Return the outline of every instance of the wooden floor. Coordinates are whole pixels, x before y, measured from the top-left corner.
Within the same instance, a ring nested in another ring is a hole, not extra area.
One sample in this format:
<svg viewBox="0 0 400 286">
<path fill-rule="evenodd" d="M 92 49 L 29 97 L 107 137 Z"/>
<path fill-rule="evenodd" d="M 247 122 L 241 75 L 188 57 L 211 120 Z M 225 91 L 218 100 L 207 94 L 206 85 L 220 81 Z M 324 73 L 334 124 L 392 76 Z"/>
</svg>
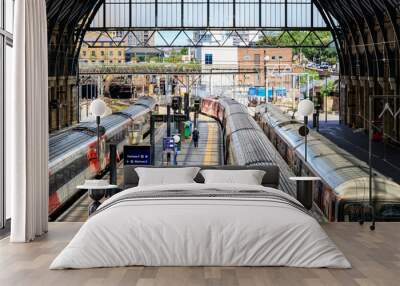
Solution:
<svg viewBox="0 0 400 286">
<path fill-rule="evenodd" d="M 273 285 L 378 285 L 386 286 L 400 285 L 400 223 L 379 223 L 375 232 L 369 231 L 368 225 L 360 226 L 354 223 L 344 223 L 328 224 L 323 226 L 330 236 L 344 253 L 353 265 L 353 269 L 348 270 L 320 269 L 302 269 L 278 267 L 178 267 L 171 268 L 161 267 L 135 267 L 81 270 L 48 270 L 49 264 L 68 242 L 80 227 L 82 223 L 63 223 L 50 223 L 50 230 L 47 235 L 30 244 L 10 244 L 7 238 L 0 241 L 0 286 L 35 285 L 66 285 L 70 286 L 81 285 L 133 285 L 142 286 L 165 285 L 169 286 L 192 285 L 220 285 L 233 286 L 237 285 L 250 286 Z"/>
</svg>

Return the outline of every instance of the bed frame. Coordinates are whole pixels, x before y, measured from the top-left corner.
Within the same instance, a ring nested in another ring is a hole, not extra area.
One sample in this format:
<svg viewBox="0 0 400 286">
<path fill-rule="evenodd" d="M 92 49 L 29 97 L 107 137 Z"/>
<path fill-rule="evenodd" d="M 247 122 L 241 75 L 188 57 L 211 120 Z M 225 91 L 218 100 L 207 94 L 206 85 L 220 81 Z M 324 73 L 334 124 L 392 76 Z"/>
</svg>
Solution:
<svg viewBox="0 0 400 286">
<path fill-rule="evenodd" d="M 270 166 L 216 166 L 198 166 L 203 170 L 207 169 L 228 170 L 262 170 L 266 172 L 263 178 L 262 182 L 262 186 L 274 188 L 278 189 L 279 185 L 279 167 L 272 165 Z M 139 178 L 135 170 L 136 167 L 155 168 L 178 168 L 189 167 L 187 166 L 137 166 L 126 165 L 124 168 L 124 189 L 135 187 L 138 185 Z M 204 183 L 204 179 L 200 172 L 194 179 L 195 182 L 200 183 Z"/>
</svg>

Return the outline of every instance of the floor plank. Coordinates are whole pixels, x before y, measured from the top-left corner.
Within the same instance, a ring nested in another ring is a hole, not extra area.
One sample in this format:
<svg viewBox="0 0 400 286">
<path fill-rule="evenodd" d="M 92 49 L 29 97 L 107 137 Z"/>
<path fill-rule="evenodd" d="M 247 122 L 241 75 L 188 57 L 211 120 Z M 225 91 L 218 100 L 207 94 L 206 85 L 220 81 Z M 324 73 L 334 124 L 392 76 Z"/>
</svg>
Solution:
<svg viewBox="0 0 400 286">
<path fill-rule="evenodd" d="M 29 244 L 10 244 L 7 238 L 0 241 L 0 285 L 4 286 L 25 285 L 64 285 L 68 286 L 77 285 L 123 285 L 146 286 L 182 286 L 186 285 L 201 286 L 214 286 L 218 285 L 237 286 L 296 285 L 312 286 L 317 285 L 392 286 L 399 285 L 398 274 L 400 270 L 400 223 L 379 223 L 375 232 L 369 231 L 368 225 L 360 226 L 355 223 L 335 223 L 322 225 L 330 237 L 345 254 L 354 267 L 348 270 L 334 269 L 313 269 L 274 267 L 135 267 L 100 269 L 49 271 L 48 268 L 51 262 L 78 230 L 82 223 L 50 223 L 50 230 L 48 234 Z"/>
</svg>

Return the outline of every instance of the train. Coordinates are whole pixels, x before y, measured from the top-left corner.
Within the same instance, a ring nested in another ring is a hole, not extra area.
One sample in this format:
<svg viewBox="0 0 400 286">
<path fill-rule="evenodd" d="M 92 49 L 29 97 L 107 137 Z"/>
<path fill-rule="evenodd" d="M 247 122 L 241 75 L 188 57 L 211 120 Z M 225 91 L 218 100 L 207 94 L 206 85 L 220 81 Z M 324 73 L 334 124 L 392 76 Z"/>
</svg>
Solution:
<svg viewBox="0 0 400 286">
<path fill-rule="evenodd" d="M 282 158 L 280 156 L 259 125 L 249 113 L 247 107 L 231 98 L 223 97 L 202 97 L 200 107 L 201 113 L 215 119 L 221 123 L 223 134 L 224 163 L 228 165 L 257 166 L 261 166 L 276 165 L 280 166 L 280 189 L 285 192 L 291 195 L 295 195 L 296 191 L 296 184 L 289 179 L 293 174 Z M 319 210 L 315 210 L 318 217 L 322 218 L 322 214 Z"/>
<path fill-rule="evenodd" d="M 365 209 L 366 213 L 361 211 L 369 201 L 369 168 L 366 163 L 356 158 L 351 154 L 342 149 L 314 130 L 309 131 L 307 149 L 307 163 L 305 159 L 305 146 L 304 139 L 299 133 L 299 129 L 303 124 L 284 112 L 278 107 L 271 104 L 265 104 L 256 109 L 256 119 L 264 132 L 293 171 L 298 176 L 316 176 L 322 179 L 314 185 L 313 195 L 314 200 L 321 210 L 330 221 L 359 221 L 365 218 L 370 219 L 372 215 L 370 209 Z M 400 185 L 374 170 L 373 175 L 372 200 L 375 210 L 375 218 L 379 221 L 400 221 Z"/>
<path fill-rule="evenodd" d="M 277 107 L 270 104 L 257 106 L 255 120 L 248 112 L 247 107 L 230 98 L 204 97 L 201 103 L 201 112 L 219 121 L 223 127 L 224 140 L 225 164 L 251 166 L 277 164 L 280 158 L 295 176 L 319 176 L 321 180 L 313 185 L 313 197 L 315 203 L 326 218 L 330 221 L 358 221 L 362 219 L 370 219 L 371 215 L 369 208 L 363 215 L 360 209 L 368 203 L 369 183 L 368 168 L 366 164 L 340 148 L 318 133 L 312 130 L 308 136 L 308 159 L 306 164 L 304 156 L 304 138 L 299 135 L 298 130 L 304 124 L 294 119 L 289 114 L 285 114 Z M 400 221 L 400 186 L 390 179 L 374 171 L 373 201 L 375 208 L 375 218 L 379 221 Z M 285 184 L 288 190 L 288 174 L 280 163 L 281 171 L 281 184 Z"/>
<path fill-rule="evenodd" d="M 52 135 L 49 139 L 49 216 L 51 221 L 60 214 L 60 210 L 77 196 L 79 192 L 75 187 L 83 183 L 85 179 L 92 178 L 104 171 L 107 167 L 109 163 L 109 143 L 117 144 L 117 157 L 123 152 L 123 145 L 138 141 L 138 131 L 142 136 L 149 131 L 150 114 L 156 105 L 155 99 L 151 97 L 141 97 L 133 104 L 121 112 L 116 112 L 101 119 L 99 154 L 97 154 L 97 131 L 95 122 L 85 122 L 65 131 Z"/>
<path fill-rule="evenodd" d="M 247 107 L 230 98 L 224 97 L 204 97 L 201 102 L 201 113 L 213 118 L 220 122 L 223 129 L 223 136 L 225 164 L 232 165 L 254 166 L 261 165 L 269 165 L 276 164 L 272 154 L 276 151 L 269 149 L 268 140 L 263 131 L 257 123 L 248 112 Z"/>
</svg>

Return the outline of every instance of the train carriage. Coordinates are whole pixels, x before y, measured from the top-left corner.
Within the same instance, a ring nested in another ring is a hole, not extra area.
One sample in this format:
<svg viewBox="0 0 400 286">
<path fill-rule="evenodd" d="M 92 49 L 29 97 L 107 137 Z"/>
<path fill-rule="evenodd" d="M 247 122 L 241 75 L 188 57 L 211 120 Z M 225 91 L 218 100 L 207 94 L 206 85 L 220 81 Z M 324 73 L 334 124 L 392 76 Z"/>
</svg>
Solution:
<svg viewBox="0 0 400 286">
<path fill-rule="evenodd" d="M 123 111 L 111 114 L 103 118 L 101 122 L 101 133 L 99 154 L 96 153 L 97 137 L 96 130 L 96 126 L 94 122 L 87 122 L 79 124 L 75 127 L 57 134 L 50 137 L 49 142 L 49 215 L 51 220 L 57 217 L 63 205 L 72 200 L 75 196 L 79 194 L 76 186 L 83 183 L 85 179 L 93 178 L 107 168 L 109 161 L 109 143 L 117 144 L 117 154 L 122 154 L 123 146 L 129 142 L 129 137 L 128 130 L 131 129 L 138 120 L 145 126 L 149 126 L 148 124 L 150 111 L 155 107 L 155 99 L 150 97 L 141 97 L 132 105 Z"/>
<path fill-rule="evenodd" d="M 299 135 L 298 130 L 303 124 L 292 119 L 290 115 L 283 113 L 278 107 L 268 104 L 264 108 L 260 108 L 258 118 L 261 125 L 267 125 L 265 132 L 280 152 L 296 175 L 311 175 L 320 177 L 322 182 L 314 185 L 314 198 L 316 203 L 330 220 L 342 221 L 347 220 L 354 221 L 360 219 L 360 206 L 368 201 L 369 185 L 368 166 L 315 131 L 311 130 L 308 137 L 307 162 L 305 162 L 305 153 L 304 138 Z M 377 220 L 400 220 L 400 185 L 374 171 L 373 180 L 373 200 L 376 211 Z M 286 148 L 285 156 L 281 153 Z"/>
</svg>

